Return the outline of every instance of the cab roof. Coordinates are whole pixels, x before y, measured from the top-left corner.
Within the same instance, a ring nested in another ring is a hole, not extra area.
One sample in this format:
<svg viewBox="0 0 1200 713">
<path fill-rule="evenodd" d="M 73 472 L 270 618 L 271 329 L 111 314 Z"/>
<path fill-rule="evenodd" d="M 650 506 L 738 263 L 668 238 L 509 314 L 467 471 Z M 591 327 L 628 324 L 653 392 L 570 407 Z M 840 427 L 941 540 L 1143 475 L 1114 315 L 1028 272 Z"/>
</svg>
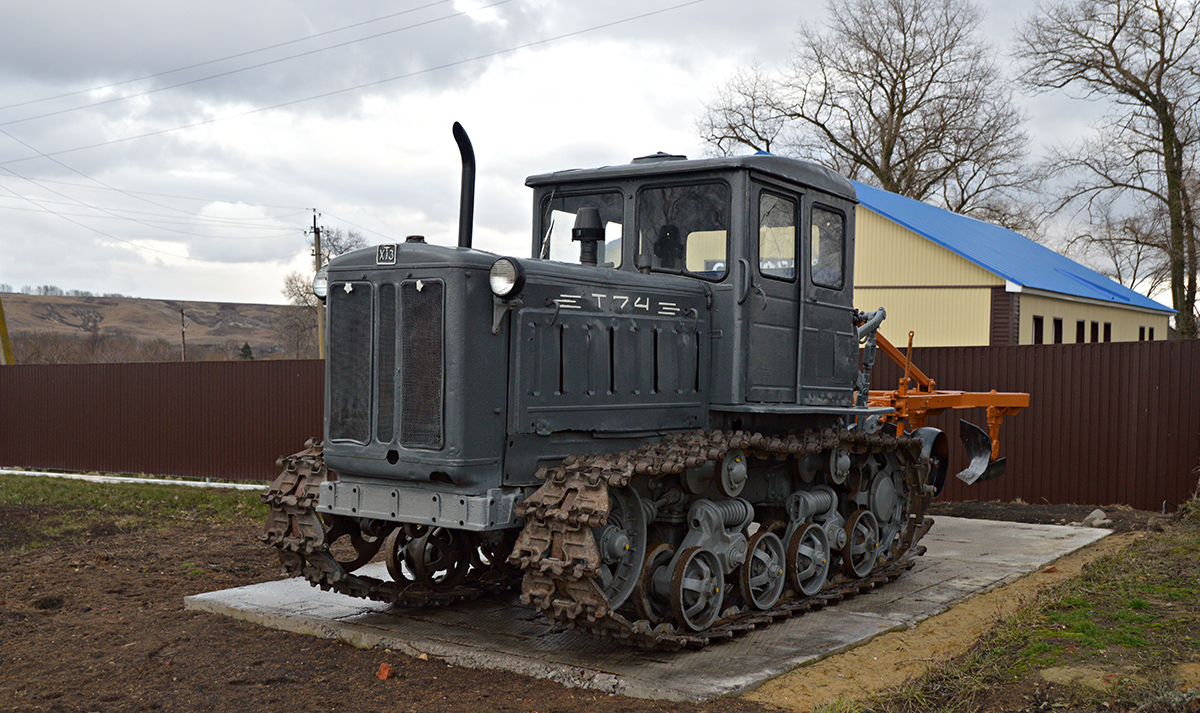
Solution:
<svg viewBox="0 0 1200 713">
<path fill-rule="evenodd" d="M 829 169 L 814 163 L 760 152 L 752 155 L 690 160 L 683 156 L 660 153 L 635 159 L 627 164 L 587 169 L 572 169 L 531 176 L 526 179 L 526 186 L 533 187 L 555 184 L 608 180 L 620 180 L 682 175 L 692 173 L 743 170 L 802 185 L 856 202 L 856 190 L 849 180 Z"/>
</svg>

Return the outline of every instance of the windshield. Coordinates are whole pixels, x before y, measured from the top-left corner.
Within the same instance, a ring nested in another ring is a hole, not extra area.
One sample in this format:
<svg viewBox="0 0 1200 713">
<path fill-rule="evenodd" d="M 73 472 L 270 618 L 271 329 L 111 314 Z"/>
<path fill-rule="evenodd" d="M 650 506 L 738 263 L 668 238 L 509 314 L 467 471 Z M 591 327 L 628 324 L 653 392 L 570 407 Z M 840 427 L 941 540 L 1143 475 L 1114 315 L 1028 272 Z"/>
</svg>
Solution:
<svg viewBox="0 0 1200 713">
<path fill-rule="evenodd" d="M 720 279 L 726 274 L 727 248 L 731 207 L 729 186 L 723 183 L 706 183 L 695 185 L 646 188 L 637 194 L 638 251 L 649 255 L 651 269 L 662 271 L 690 274 L 710 279 Z"/>
<path fill-rule="evenodd" d="M 577 213 L 581 207 L 592 206 L 599 210 L 601 222 L 605 229 L 605 239 L 597 244 L 597 264 L 602 267 L 619 268 L 621 264 L 624 210 L 623 197 L 620 191 L 570 195 L 552 195 L 542 204 L 540 228 L 541 243 L 538 258 L 579 264 L 581 243 L 572 239 L 572 231 Z"/>
</svg>

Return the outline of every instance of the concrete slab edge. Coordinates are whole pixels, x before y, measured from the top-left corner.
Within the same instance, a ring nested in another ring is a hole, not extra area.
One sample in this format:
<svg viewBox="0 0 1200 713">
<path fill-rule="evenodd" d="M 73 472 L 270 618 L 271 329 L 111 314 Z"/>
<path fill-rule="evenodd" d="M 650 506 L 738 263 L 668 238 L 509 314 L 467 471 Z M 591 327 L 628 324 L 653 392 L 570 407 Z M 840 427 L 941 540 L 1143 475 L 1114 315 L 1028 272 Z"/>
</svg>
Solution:
<svg viewBox="0 0 1200 713">
<path fill-rule="evenodd" d="M 723 695 L 736 696 L 750 692 L 783 675 L 804 667 L 809 666 L 859 647 L 874 639 L 889 633 L 901 631 L 913 628 L 913 624 L 903 623 L 898 623 L 888 629 L 882 629 L 871 635 L 845 644 L 822 653 L 801 659 L 786 660 L 783 665 L 767 667 L 761 670 L 767 672 L 767 677 L 756 677 L 745 684 L 732 687 Z M 712 696 L 694 699 L 699 701 L 712 700 Z"/>
<path fill-rule="evenodd" d="M 811 665 L 859 647 L 885 634 L 917 628 L 919 624 L 949 611 L 960 604 L 1020 580 L 1037 573 L 1062 559 L 1093 545 L 1112 534 L 1111 529 L 1098 529 L 1096 537 L 1073 550 L 1051 558 L 1029 570 L 1017 570 L 1000 580 L 996 581 L 965 598 L 934 607 L 927 616 L 908 622 L 903 622 L 879 633 L 851 642 L 846 645 L 777 670 L 773 667 L 769 677 L 759 679 L 736 690 L 731 691 L 730 695 L 738 695 L 748 693 L 787 673 Z"/>
<path fill-rule="evenodd" d="M 1105 537 L 1112 534 L 1112 530 L 1099 529 L 1095 538 L 1075 549 L 1047 560 L 1030 570 L 1021 570 L 1015 571 L 964 598 L 937 606 L 926 616 L 913 621 L 901 622 L 888 629 L 803 660 L 789 662 L 784 666 L 770 667 L 768 676 L 753 681 L 745 685 L 730 690 L 727 695 L 740 695 L 754 690 L 786 673 L 811 665 L 861 646 L 885 634 L 913 629 L 923 622 L 932 619 L 969 600 L 1030 576 L 1072 554 L 1099 541 Z M 695 700 L 706 700 L 704 697 Z"/>
<path fill-rule="evenodd" d="M 610 694 L 651 699 L 695 702 L 710 699 L 715 696 L 686 696 L 675 690 L 621 677 L 615 674 L 593 671 L 558 663 L 552 664 L 508 653 L 479 650 L 465 654 L 463 642 L 444 643 L 431 639 L 424 639 L 416 646 L 389 636 L 382 631 L 345 622 L 334 625 L 323 625 L 305 617 L 247 611 L 215 602 L 202 595 L 184 597 L 184 609 L 220 615 L 288 632 L 339 640 L 361 649 L 388 649 L 413 657 L 423 655 L 441 660 L 449 664 L 474 669 L 500 669 L 547 680 L 571 687 L 587 689 Z"/>
</svg>

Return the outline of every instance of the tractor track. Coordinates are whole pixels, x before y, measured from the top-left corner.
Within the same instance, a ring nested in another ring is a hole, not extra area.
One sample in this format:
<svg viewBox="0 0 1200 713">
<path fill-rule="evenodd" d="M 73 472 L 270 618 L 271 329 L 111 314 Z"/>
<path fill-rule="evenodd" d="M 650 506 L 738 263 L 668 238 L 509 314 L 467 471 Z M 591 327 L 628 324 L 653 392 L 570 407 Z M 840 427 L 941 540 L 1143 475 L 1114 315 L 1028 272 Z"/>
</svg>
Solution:
<svg viewBox="0 0 1200 713">
<path fill-rule="evenodd" d="M 777 436 L 743 432 L 697 431 L 672 434 L 661 440 L 619 453 L 570 456 L 558 467 L 540 470 L 538 476 L 546 482 L 516 510 L 527 522 L 509 556 L 507 567 L 500 552 L 483 562 L 475 556 L 465 577 L 434 586 L 400 577 L 398 582 L 351 574 L 378 550 L 378 544 L 353 562 L 339 561 L 331 551 L 330 527 L 315 510 L 320 485 L 328 476 L 319 442 L 309 440 L 304 451 L 279 459 L 282 471 L 261 499 L 271 508 L 262 541 L 276 549 L 285 571 L 323 589 L 406 607 L 442 607 L 479 598 L 510 594 L 520 585 L 522 602 L 533 606 L 559 629 L 571 629 L 641 647 L 666 649 L 701 648 L 864 593 L 901 576 L 926 549 L 918 544 L 933 522 L 923 515 L 933 496 L 924 485 L 930 465 L 920 458 L 920 438 L 829 429 Z M 808 597 L 788 589 L 776 604 L 762 610 L 742 606 L 725 609 L 711 626 L 699 632 L 644 618 L 628 603 L 613 610 L 603 592 L 599 550 L 591 529 L 604 525 L 609 515 L 610 489 L 628 487 L 636 478 L 658 478 L 719 462 L 733 448 L 757 458 L 782 460 L 790 456 L 824 453 L 840 445 L 861 452 L 896 452 L 905 466 L 904 524 L 893 544 L 864 577 L 834 574 L 820 591 Z"/>
</svg>

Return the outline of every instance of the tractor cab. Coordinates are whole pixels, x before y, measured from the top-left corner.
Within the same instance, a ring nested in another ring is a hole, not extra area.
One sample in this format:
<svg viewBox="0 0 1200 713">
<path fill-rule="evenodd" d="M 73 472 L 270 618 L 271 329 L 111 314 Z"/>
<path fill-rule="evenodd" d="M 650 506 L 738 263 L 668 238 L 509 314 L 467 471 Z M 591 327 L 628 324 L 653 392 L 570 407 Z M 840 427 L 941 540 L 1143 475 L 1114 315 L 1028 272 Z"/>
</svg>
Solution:
<svg viewBox="0 0 1200 713">
<path fill-rule="evenodd" d="M 815 408 L 851 409 L 857 366 L 857 343 L 853 318 L 853 241 L 855 192 L 849 181 L 815 164 L 766 154 L 697 160 L 661 153 L 632 160 L 631 164 L 539 175 L 526 180 L 534 190 L 533 258 L 654 275 L 682 275 L 701 283 L 710 301 L 713 339 L 710 403 L 714 410 L 751 413 L 806 413 Z"/>
</svg>

